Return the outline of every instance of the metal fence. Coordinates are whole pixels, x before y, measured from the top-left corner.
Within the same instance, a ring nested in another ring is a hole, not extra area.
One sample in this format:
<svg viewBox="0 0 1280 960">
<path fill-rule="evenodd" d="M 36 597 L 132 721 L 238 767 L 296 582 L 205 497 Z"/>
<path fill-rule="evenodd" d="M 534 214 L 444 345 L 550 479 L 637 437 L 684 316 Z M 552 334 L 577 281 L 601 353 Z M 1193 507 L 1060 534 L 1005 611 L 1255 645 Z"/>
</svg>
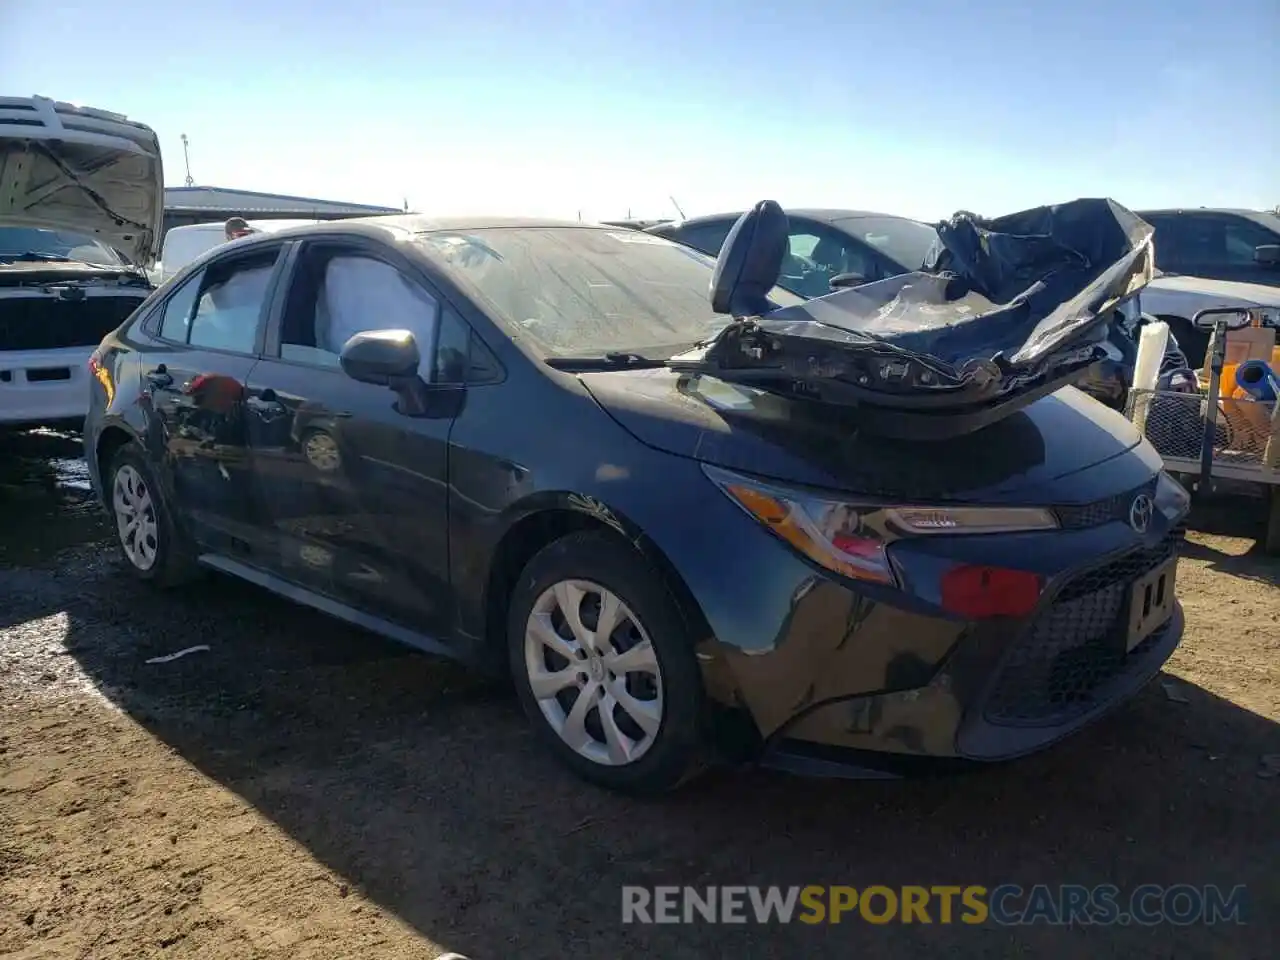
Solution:
<svg viewBox="0 0 1280 960">
<path fill-rule="evenodd" d="M 1130 395 L 1125 413 L 1142 431 L 1162 457 L 1198 460 L 1205 431 L 1209 400 L 1204 394 L 1167 391 L 1133 390 Z M 1277 402 L 1221 397 L 1217 402 L 1213 457 L 1215 463 L 1245 467 L 1275 465 L 1272 461 L 1280 454 L 1280 439 L 1272 440 Z"/>
</svg>

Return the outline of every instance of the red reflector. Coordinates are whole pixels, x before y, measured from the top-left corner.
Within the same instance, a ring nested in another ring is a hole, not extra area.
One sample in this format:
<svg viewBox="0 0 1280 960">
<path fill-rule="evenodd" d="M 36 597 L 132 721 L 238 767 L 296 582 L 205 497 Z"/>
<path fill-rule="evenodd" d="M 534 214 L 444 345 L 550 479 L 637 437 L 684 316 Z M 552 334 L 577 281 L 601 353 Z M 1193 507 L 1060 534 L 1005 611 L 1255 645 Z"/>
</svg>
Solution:
<svg viewBox="0 0 1280 960">
<path fill-rule="evenodd" d="M 96 374 L 101 365 L 99 357 L 95 352 L 89 359 L 87 365 L 88 369 L 91 373 Z"/>
<path fill-rule="evenodd" d="M 982 619 L 1005 616 L 1018 617 L 1029 615 L 1040 601 L 1041 581 L 1037 575 L 1029 572 L 996 567 L 966 565 L 954 568 L 944 575 L 941 586 L 942 606 L 950 612 L 971 619 Z"/>
<path fill-rule="evenodd" d="M 832 545 L 847 555 L 866 558 L 871 557 L 877 557 L 883 545 L 880 541 L 871 538 L 842 534 L 837 534 L 832 537 Z"/>
</svg>

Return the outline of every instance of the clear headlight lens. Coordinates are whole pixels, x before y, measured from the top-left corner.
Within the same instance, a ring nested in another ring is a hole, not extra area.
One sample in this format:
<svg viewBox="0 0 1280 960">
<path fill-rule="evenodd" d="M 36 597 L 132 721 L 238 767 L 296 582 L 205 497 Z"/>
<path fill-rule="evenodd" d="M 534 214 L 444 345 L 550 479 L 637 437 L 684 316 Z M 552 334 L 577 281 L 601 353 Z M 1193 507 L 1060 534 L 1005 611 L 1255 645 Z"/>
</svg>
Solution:
<svg viewBox="0 0 1280 960">
<path fill-rule="evenodd" d="M 704 465 L 704 472 L 746 512 L 807 557 L 830 570 L 853 579 L 896 585 L 897 581 L 887 554 L 888 543 L 905 536 L 953 535 L 1022 532 L 1056 528 L 1058 522 L 1051 512 L 1040 508 L 905 506 L 840 501 L 750 478 L 720 468 Z"/>
<path fill-rule="evenodd" d="M 1163 470 L 1159 475 L 1155 495 L 1156 506 L 1166 517 L 1171 519 L 1181 515 L 1189 508 L 1190 496 L 1186 489 Z"/>
</svg>

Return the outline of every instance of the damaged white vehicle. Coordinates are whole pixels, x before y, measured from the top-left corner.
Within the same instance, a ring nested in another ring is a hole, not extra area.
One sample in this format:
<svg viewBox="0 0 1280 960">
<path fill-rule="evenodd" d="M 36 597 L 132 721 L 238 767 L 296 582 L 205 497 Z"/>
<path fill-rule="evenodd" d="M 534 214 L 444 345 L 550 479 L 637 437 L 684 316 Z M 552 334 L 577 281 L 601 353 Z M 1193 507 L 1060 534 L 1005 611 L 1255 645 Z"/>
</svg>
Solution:
<svg viewBox="0 0 1280 960">
<path fill-rule="evenodd" d="M 159 141 L 153 129 L 114 113 L 37 97 L 0 97 L 0 429 L 82 424 L 88 406 L 87 363 L 98 343 L 134 311 L 154 288 L 145 270 L 154 260 L 163 227 L 163 174 Z"/>
</svg>

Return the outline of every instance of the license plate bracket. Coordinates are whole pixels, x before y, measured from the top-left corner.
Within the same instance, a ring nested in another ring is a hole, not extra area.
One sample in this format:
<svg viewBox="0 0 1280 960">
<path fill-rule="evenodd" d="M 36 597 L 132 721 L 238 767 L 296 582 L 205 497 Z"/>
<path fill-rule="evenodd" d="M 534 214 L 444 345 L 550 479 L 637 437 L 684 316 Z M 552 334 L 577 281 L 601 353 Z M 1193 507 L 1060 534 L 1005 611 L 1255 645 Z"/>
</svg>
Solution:
<svg viewBox="0 0 1280 960">
<path fill-rule="evenodd" d="M 1173 613 L 1176 558 L 1171 558 L 1135 582 L 1131 589 L 1129 605 L 1129 618 L 1125 652 L 1131 651 L 1145 640 L 1168 620 Z"/>
</svg>

